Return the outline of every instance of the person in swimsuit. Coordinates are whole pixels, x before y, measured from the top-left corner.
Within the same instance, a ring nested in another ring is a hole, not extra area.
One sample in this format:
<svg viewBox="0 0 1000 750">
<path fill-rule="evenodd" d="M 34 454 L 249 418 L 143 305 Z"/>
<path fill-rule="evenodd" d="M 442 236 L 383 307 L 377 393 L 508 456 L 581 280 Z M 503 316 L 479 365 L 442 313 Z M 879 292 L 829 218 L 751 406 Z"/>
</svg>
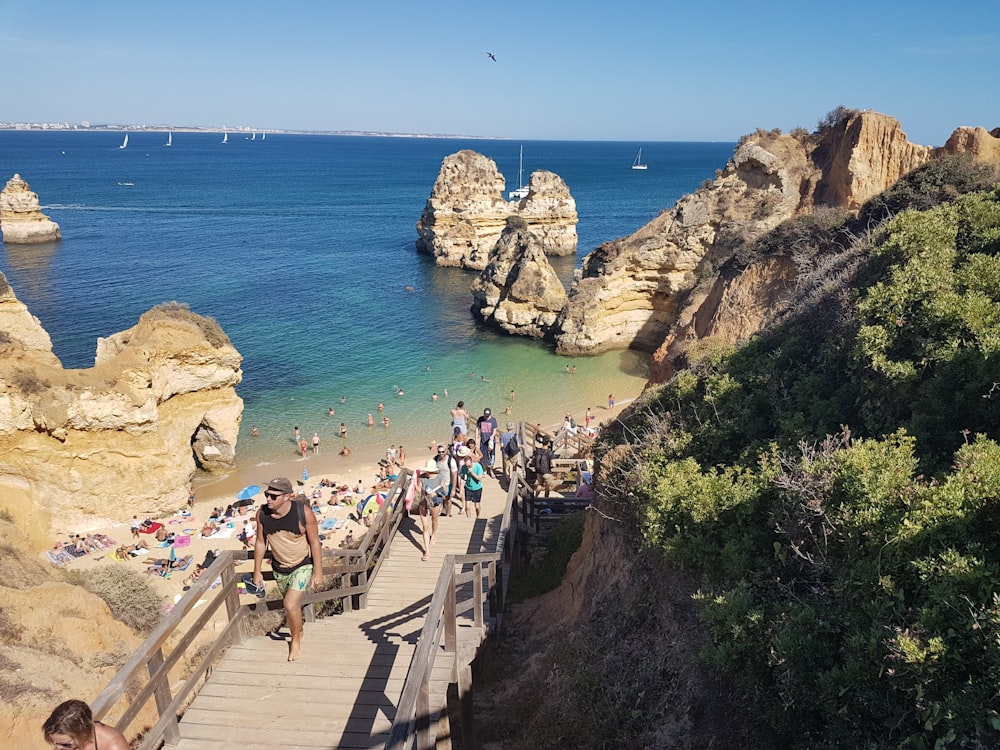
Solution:
<svg viewBox="0 0 1000 750">
<path fill-rule="evenodd" d="M 286 619 L 290 633 L 288 661 L 299 659 L 303 632 L 302 594 L 309 589 L 317 590 L 323 585 L 322 552 L 315 513 L 307 505 L 293 499 L 293 485 L 287 477 L 277 477 L 269 482 L 264 492 L 267 502 L 257 513 L 257 534 L 254 544 L 254 561 L 253 584 L 263 588 L 262 564 L 266 550 L 270 548 L 272 555 L 271 565 L 278 591 L 282 596 Z"/>
<path fill-rule="evenodd" d="M 453 436 L 463 435 L 467 433 L 466 421 L 469 416 L 465 408 L 464 401 L 459 401 L 454 409 L 451 410 L 453 432 Z"/>
<path fill-rule="evenodd" d="M 427 562 L 430 547 L 437 532 L 439 515 L 446 495 L 435 459 L 431 458 L 418 470 L 419 478 L 419 486 L 420 497 L 418 508 L 422 531 L 423 551 L 422 560 Z"/>
<path fill-rule="evenodd" d="M 59 704 L 44 723 L 42 728 L 45 740 L 60 750 L 129 750 L 129 744 L 123 734 L 115 728 L 94 720 L 89 705 L 81 700 L 72 699 Z"/>
</svg>

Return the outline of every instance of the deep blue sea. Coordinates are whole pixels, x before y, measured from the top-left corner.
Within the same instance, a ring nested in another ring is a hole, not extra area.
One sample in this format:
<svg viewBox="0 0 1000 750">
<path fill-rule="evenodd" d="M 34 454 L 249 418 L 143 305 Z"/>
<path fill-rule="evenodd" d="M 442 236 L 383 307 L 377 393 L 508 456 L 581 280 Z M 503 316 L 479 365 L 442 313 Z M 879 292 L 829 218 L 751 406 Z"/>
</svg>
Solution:
<svg viewBox="0 0 1000 750">
<path fill-rule="evenodd" d="M 120 149 L 122 135 L 111 132 L 0 132 L 0 186 L 18 172 L 38 195 L 44 212 L 61 226 L 62 242 L 41 246 L 2 246 L 0 267 L 17 294 L 50 334 L 55 352 L 66 368 L 92 367 L 97 338 L 132 327 L 143 312 L 164 301 L 177 301 L 218 320 L 243 358 L 244 420 L 237 452 L 241 466 L 292 457 L 291 430 L 298 424 L 305 435 L 320 434 L 324 449 L 339 449 L 338 427 L 344 421 L 352 448 L 398 443 L 403 436 L 446 438 L 449 409 L 461 398 L 475 415 L 490 405 L 498 416 L 510 404 L 512 419 L 529 419 L 604 404 L 610 391 L 620 399 L 638 394 L 644 384 L 648 358 L 633 351 L 572 360 L 555 356 L 545 345 L 478 329 L 470 314 L 472 273 L 438 268 L 415 252 L 416 225 L 444 157 L 466 147 L 494 158 L 510 189 L 516 187 L 520 141 L 269 134 L 265 141 L 232 134 L 224 145 L 219 134 L 175 132 L 168 148 L 165 133 L 131 133 L 128 148 Z M 524 175 L 541 168 L 557 173 L 567 182 L 579 212 L 579 257 L 552 260 L 566 284 L 582 257 L 602 242 L 630 234 L 723 167 L 733 151 L 733 143 L 636 143 L 524 141 Z M 380 400 L 392 421 L 390 428 L 365 426 Z M 647 171 L 629 169 L 640 144 Z M 262 437 L 250 440 L 250 426 L 257 425 Z M 567 364 L 578 368 L 575 377 L 564 374 Z"/>
</svg>

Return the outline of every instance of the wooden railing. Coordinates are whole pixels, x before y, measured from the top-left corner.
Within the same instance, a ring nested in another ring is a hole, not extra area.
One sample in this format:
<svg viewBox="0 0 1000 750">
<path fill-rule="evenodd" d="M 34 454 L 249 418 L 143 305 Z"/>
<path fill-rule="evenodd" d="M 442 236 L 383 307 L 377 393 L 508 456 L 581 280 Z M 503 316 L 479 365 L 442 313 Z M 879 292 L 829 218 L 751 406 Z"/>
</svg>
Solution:
<svg viewBox="0 0 1000 750">
<path fill-rule="evenodd" d="M 130 728 L 153 697 L 158 720 L 141 738 L 138 750 L 152 750 L 162 743 L 175 744 L 179 741 L 178 716 L 219 654 L 230 644 L 243 641 L 243 622 L 254 613 L 283 609 L 281 599 L 240 604 L 235 563 L 252 559 L 252 551 L 224 551 L 215 559 L 96 698 L 92 705 L 94 718 L 111 724 L 128 736 Z M 365 607 L 368 590 L 384 559 L 397 529 L 406 513 L 402 500 L 411 473 L 405 470 L 400 473 L 357 549 L 324 550 L 323 567 L 333 575 L 333 588 L 302 595 L 306 620 L 313 620 L 315 604 L 339 600 L 346 611 Z M 198 635 L 225 607 L 225 625 L 208 648 L 193 650 Z M 169 675 L 175 668 L 185 668 L 186 676 L 179 690 L 171 691 Z M 126 704 L 119 714 L 115 710 L 120 703 Z"/>
<path fill-rule="evenodd" d="M 471 666 L 479 647 L 489 634 L 499 638 L 519 522 L 518 514 L 519 498 L 530 491 L 519 465 L 513 470 L 494 551 L 478 554 L 446 556 L 404 684 L 386 746 L 386 750 L 430 750 L 437 745 L 432 729 L 435 714 L 444 707 L 431 705 L 431 674 L 442 645 L 452 664 L 453 683 L 457 684 L 463 747 L 475 747 L 471 700 L 472 673 Z M 459 640 L 459 619 L 471 617 L 470 638 Z"/>
<path fill-rule="evenodd" d="M 430 675 L 441 646 L 454 659 L 452 672 L 460 698 L 462 730 L 466 748 L 474 746 L 471 707 L 471 664 L 479 647 L 489 634 L 499 636 L 518 534 L 521 529 L 536 531 L 545 509 L 526 480 L 524 468 L 535 440 L 535 427 L 522 423 L 519 428 L 520 458 L 512 464 L 506 501 L 493 552 L 468 555 L 447 555 L 404 685 L 386 748 L 428 750 L 434 746 L 431 725 L 438 707 L 430 706 Z M 152 697 L 158 719 L 142 737 L 137 749 L 148 750 L 179 742 L 178 717 L 217 658 L 228 645 L 242 641 L 244 623 L 252 614 L 283 609 L 281 599 L 240 604 L 235 563 L 252 559 L 252 551 L 222 551 L 92 703 L 94 718 L 112 724 L 126 735 Z M 403 469 L 357 549 L 324 550 L 323 569 L 334 577 L 332 589 L 302 595 L 306 620 L 313 621 L 315 604 L 340 600 L 345 611 L 366 607 L 367 595 L 406 511 L 402 499 L 413 473 Z M 194 652 L 195 639 L 225 606 L 225 626 L 208 647 Z M 576 458 L 555 460 L 555 471 L 577 471 L 577 487 L 586 465 Z M 186 666 L 184 683 L 173 693 L 168 679 L 172 670 Z M 460 621 L 471 624 L 469 639 L 459 639 Z M 557 498 L 563 504 L 573 504 L 571 498 Z M 120 714 L 114 709 L 124 703 Z"/>
</svg>

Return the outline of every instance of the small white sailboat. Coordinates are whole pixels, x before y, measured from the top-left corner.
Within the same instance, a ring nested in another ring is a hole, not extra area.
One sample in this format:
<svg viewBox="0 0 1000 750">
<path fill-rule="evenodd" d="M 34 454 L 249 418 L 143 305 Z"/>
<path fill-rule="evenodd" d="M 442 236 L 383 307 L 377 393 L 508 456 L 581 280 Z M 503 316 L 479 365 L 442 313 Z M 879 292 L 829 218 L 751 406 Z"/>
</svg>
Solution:
<svg viewBox="0 0 1000 750">
<path fill-rule="evenodd" d="M 262 137 L 261 141 L 266 140 L 266 133 L 262 133 Z"/>
<path fill-rule="evenodd" d="M 119 149 L 123 149 L 127 148 L 129 139 L 128 137 L 128 133 L 125 133 L 124 139 L 122 144 L 119 147 Z"/>
<path fill-rule="evenodd" d="M 168 139 L 166 143 L 164 145 L 168 147 L 173 145 L 172 144 L 172 132 L 168 132 Z"/>
<path fill-rule="evenodd" d="M 642 149 L 640 147 L 631 168 L 634 170 L 647 170 L 647 165 L 642 163 L 641 159 L 641 155 Z"/>
<path fill-rule="evenodd" d="M 508 196 L 509 200 L 514 200 L 519 201 L 527 197 L 529 193 L 529 187 L 523 184 L 523 146 L 521 144 L 519 162 L 519 177 L 518 181 L 519 185 L 517 189 L 509 191 Z"/>
<path fill-rule="evenodd" d="M 223 144 L 226 144 L 228 141 L 228 132 L 224 132 L 224 137 L 222 141 Z"/>
<path fill-rule="evenodd" d="M 250 140 L 252 141 L 256 140 L 256 131 L 252 131 L 252 136 Z"/>
</svg>

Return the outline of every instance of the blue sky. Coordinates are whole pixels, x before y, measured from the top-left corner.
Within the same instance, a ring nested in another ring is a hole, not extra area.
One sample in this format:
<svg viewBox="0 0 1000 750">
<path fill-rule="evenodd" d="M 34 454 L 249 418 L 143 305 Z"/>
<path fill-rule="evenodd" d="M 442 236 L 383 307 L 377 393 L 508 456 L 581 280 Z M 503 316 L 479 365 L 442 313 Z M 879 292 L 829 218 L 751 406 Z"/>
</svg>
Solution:
<svg viewBox="0 0 1000 750">
<path fill-rule="evenodd" d="M 547 139 L 652 141 L 675 140 L 733 140 L 757 128 L 810 128 L 836 105 L 880 111 L 898 118 L 912 142 L 940 146 L 958 125 L 1000 126 L 997 63 L 1000 58 L 1000 1 L 946 5 L 918 0 L 848 0 L 820 5 L 784 0 L 756 3 L 709 0 L 680 3 L 664 0 L 490 2 L 437 0 L 215 1 L 0 0 L 0 120 L 193 125 L 318 130 L 366 130 Z"/>
</svg>

